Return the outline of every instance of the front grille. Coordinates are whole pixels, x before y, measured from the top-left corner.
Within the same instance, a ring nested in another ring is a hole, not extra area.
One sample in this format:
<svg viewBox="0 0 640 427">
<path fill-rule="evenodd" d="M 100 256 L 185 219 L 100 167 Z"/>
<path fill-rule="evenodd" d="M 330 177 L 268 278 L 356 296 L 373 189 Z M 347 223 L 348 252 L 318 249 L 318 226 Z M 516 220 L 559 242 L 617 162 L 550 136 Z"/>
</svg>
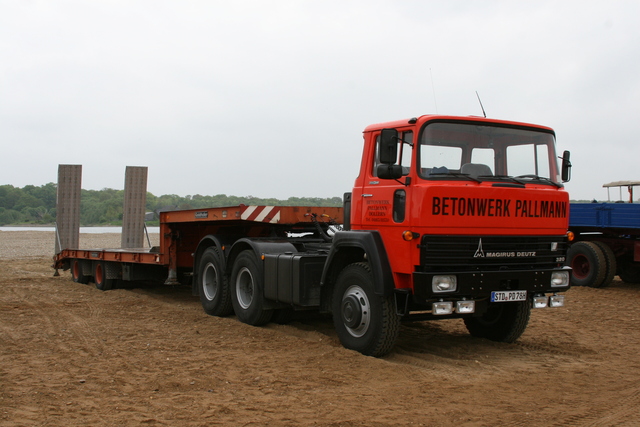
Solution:
<svg viewBox="0 0 640 427">
<path fill-rule="evenodd" d="M 444 271 L 491 271 L 515 269 L 527 269 L 550 268 L 563 264 L 567 249 L 567 242 L 565 236 L 468 236 L 424 235 L 421 244 L 421 270 L 425 272 Z M 552 250 L 553 244 L 557 244 L 556 250 Z"/>
</svg>

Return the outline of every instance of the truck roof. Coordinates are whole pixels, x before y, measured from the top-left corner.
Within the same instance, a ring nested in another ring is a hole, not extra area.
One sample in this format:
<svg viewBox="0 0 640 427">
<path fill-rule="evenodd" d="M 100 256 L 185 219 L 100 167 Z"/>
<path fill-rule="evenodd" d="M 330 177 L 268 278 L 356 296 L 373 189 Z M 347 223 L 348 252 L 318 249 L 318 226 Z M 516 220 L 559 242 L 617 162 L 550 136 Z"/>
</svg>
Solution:
<svg viewBox="0 0 640 427">
<path fill-rule="evenodd" d="M 490 123 L 494 124 L 497 123 L 510 126 L 516 126 L 533 127 L 550 132 L 554 133 L 553 129 L 549 127 L 535 124 L 528 123 L 494 119 L 477 116 L 455 116 L 447 115 L 429 114 L 417 117 L 401 120 L 379 123 L 370 125 L 365 128 L 364 132 L 370 132 L 386 128 L 395 128 L 405 126 L 416 123 L 420 126 L 425 122 L 432 120 L 447 120 L 468 121 L 472 121 Z"/>
</svg>

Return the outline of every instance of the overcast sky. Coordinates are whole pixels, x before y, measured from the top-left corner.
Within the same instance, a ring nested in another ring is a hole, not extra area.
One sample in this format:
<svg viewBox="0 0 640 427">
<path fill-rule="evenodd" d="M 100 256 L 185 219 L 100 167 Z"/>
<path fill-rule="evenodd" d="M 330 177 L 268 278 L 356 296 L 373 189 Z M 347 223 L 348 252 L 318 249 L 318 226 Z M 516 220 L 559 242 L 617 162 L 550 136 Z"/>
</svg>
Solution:
<svg viewBox="0 0 640 427">
<path fill-rule="evenodd" d="M 482 115 L 475 92 L 479 93 L 488 117 L 542 124 L 556 130 L 558 152 L 572 151 L 573 180 L 566 185 L 572 199 L 607 199 L 603 183 L 621 180 L 640 180 L 640 1 L 302 1 L 26 1 L 0 0 L 0 183 L 21 187 L 56 182 L 58 164 L 83 164 L 83 189 L 123 188 L 125 166 L 149 166 L 148 190 L 155 194 L 202 195 L 220 194 L 265 197 L 334 197 L 350 191 L 358 171 L 363 129 L 369 124 L 427 114 Z"/>
</svg>

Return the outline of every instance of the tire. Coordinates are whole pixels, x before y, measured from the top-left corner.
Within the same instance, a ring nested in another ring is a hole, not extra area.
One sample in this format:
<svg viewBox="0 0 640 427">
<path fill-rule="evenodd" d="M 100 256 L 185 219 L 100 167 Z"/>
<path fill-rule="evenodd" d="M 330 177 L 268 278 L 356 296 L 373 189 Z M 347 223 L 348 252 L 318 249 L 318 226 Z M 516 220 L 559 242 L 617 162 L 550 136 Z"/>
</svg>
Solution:
<svg viewBox="0 0 640 427">
<path fill-rule="evenodd" d="M 600 287 L 604 281 L 607 270 L 605 257 L 599 246 L 592 242 L 586 241 L 582 241 L 573 244 L 570 248 L 567 254 L 567 264 L 572 268 L 571 283 L 574 286 Z"/>
<path fill-rule="evenodd" d="M 103 291 L 112 290 L 115 286 L 118 279 L 108 278 L 107 277 L 108 262 L 100 261 L 95 263 L 94 268 L 94 280 L 96 288 Z"/>
<path fill-rule="evenodd" d="M 210 247 L 205 250 L 198 261 L 197 284 L 201 303 L 204 310 L 207 314 L 215 316 L 227 316 L 233 313 L 233 309 L 228 282 L 224 274 L 224 264 L 223 257 L 220 252 L 216 247 Z"/>
<path fill-rule="evenodd" d="M 71 268 L 70 268 L 72 276 L 72 280 L 77 283 L 85 284 L 89 283 L 90 276 L 86 276 L 83 274 L 83 270 L 81 261 L 77 259 L 72 259 L 71 262 Z"/>
<path fill-rule="evenodd" d="M 637 263 L 631 260 L 620 262 L 618 264 L 618 270 L 617 272 L 621 280 L 626 283 L 632 284 L 636 284 L 640 283 L 640 263 Z"/>
<path fill-rule="evenodd" d="M 394 346 L 398 336 L 400 321 L 399 317 L 396 313 L 393 297 L 383 297 L 375 294 L 372 274 L 368 263 L 354 263 L 344 268 L 338 276 L 334 289 L 332 301 L 332 309 L 334 325 L 338 336 L 343 346 L 369 356 L 380 357 L 390 352 Z"/>
<path fill-rule="evenodd" d="M 602 282 L 599 287 L 605 287 L 609 286 L 612 282 L 616 274 L 617 268 L 617 263 L 615 255 L 609 245 L 603 242 L 596 241 L 595 244 L 599 247 L 603 254 L 605 261 L 606 268 L 605 271 L 605 276 Z"/>
<path fill-rule="evenodd" d="M 262 325 L 268 323 L 273 313 L 273 310 L 264 308 L 265 303 L 262 270 L 254 253 L 250 250 L 245 250 L 239 254 L 234 263 L 232 272 L 230 285 L 232 306 L 239 320 L 244 323 L 256 326 Z"/>
<path fill-rule="evenodd" d="M 496 303 L 490 303 L 488 311 L 479 317 L 468 317 L 464 319 L 465 326 L 471 335 L 475 337 L 488 339 L 493 341 L 511 343 L 517 340 L 526 329 L 529 319 L 531 310 L 530 301 L 522 301 L 518 302 Z"/>
</svg>

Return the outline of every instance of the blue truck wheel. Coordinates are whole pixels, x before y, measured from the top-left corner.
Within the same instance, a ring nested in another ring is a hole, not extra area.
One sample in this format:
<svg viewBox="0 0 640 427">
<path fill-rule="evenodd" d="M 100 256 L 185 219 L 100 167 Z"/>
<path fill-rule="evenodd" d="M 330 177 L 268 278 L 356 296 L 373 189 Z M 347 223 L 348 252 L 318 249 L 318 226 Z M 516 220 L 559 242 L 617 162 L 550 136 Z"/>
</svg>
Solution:
<svg viewBox="0 0 640 427">
<path fill-rule="evenodd" d="M 578 286 L 599 287 L 603 284 L 607 270 L 606 261 L 605 257 L 600 247 L 593 242 L 585 241 L 580 241 L 572 245 L 567 254 L 567 263 L 573 270 L 571 280 L 572 286 Z"/>
</svg>

